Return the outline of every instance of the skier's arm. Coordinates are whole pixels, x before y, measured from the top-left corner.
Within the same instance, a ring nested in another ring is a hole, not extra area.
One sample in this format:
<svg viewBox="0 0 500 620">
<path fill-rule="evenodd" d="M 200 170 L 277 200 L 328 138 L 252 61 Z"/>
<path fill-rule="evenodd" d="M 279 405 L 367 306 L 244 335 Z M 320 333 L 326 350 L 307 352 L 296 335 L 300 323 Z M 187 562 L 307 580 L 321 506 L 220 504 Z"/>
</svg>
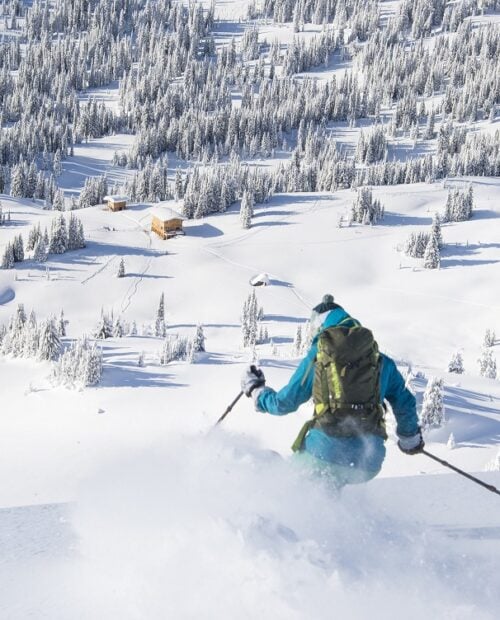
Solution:
<svg viewBox="0 0 500 620">
<path fill-rule="evenodd" d="M 316 346 L 313 346 L 307 355 L 299 365 L 286 386 L 278 391 L 268 387 L 258 388 L 258 392 L 254 397 L 255 406 L 258 411 L 269 413 L 275 415 L 285 415 L 294 411 L 311 397 L 314 374 L 314 361 L 316 354 Z"/>
<path fill-rule="evenodd" d="M 399 437 L 408 437 L 416 435 L 419 431 L 419 426 L 416 408 L 416 400 L 414 396 L 406 386 L 403 378 L 392 359 L 384 356 L 384 366 L 386 366 L 387 385 L 383 394 L 385 399 L 389 401 L 395 416 L 397 424 L 396 431 Z"/>
</svg>

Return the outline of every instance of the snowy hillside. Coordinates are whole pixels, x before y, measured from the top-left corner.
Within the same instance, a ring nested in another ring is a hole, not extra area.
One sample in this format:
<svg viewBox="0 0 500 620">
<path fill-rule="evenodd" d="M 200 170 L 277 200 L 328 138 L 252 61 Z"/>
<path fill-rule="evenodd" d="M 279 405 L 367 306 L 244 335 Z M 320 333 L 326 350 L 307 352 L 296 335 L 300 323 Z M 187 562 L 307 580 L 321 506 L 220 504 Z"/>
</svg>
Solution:
<svg viewBox="0 0 500 620">
<path fill-rule="evenodd" d="M 250 399 L 242 398 L 219 427 L 212 426 L 240 391 L 240 376 L 248 362 L 259 362 L 271 387 L 284 386 L 304 353 L 310 311 L 327 292 L 374 333 L 382 350 L 392 356 L 418 398 L 419 411 L 430 379 L 442 379 L 444 422 L 424 433 L 428 451 L 500 489 L 500 383 L 495 370 L 500 351 L 499 54 L 498 2 L 276 0 L 190 3 L 141 0 L 50 2 L 3 2 L 0 50 L 0 403 L 0 471 L 0 618 L 332 618 L 495 618 L 500 607 L 500 498 L 422 455 L 406 456 L 397 449 L 392 414 L 388 415 L 387 457 L 379 477 L 365 485 L 345 488 L 340 496 L 294 461 L 290 447 L 304 421 L 311 417 L 311 402 L 283 419 L 256 413 Z M 160 202 L 184 217 L 182 234 L 165 240 L 152 231 L 152 209 Z M 261 311 L 254 330 L 246 330 L 245 308 L 253 294 Z M 112 213 L 104 196 L 126 195 L 127 209 Z M 452 357 L 463 364 L 463 373 L 448 371 Z M 269 280 L 267 286 L 251 287 L 253 277 Z"/>
</svg>

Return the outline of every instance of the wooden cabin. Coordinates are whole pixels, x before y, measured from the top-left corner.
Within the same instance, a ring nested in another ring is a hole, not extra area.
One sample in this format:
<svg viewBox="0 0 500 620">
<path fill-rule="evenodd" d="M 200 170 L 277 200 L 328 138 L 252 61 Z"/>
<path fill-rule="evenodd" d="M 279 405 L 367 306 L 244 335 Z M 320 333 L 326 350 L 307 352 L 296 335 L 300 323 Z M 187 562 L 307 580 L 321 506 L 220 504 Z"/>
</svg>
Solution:
<svg viewBox="0 0 500 620">
<path fill-rule="evenodd" d="M 184 234 L 183 225 L 184 217 L 169 207 L 160 204 L 152 209 L 151 210 L 152 219 L 151 230 L 160 236 L 164 240 L 180 234 Z"/>
<path fill-rule="evenodd" d="M 109 209 L 114 212 L 117 211 L 125 210 L 128 199 L 128 196 L 118 195 L 108 195 L 104 197 L 104 202 L 106 202 Z"/>
</svg>

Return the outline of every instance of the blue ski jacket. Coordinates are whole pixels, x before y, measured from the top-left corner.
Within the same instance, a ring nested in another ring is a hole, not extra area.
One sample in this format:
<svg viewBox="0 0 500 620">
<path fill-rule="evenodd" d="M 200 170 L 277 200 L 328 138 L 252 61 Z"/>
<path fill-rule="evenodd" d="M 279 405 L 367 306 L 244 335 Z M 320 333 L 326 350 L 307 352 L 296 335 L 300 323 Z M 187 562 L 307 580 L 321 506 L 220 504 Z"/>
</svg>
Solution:
<svg viewBox="0 0 500 620">
<path fill-rule="evenodd" d="M 305 438 L 304 449 L 310 455 L 324 461 L 340 466 L 362 470 L 367 473 L 366 480 L 374 476 L 379 472 L 385 457 L 384 439 L 371 433 L 359 437 L 336 437 L 328 435 L 320 429 L 314 428 L 309 430 Z M 311 398 L 314 378 L 314 362 L 316 357 L 318 337 L 322 330 L 336 325 L 352 317 L 342 308 L 338 306 L 329 312 L 318 333 L 314 338 L 309 351 L 299 365 L 286 386 L 278 391 L 265 387 L 256 398 L 255 404 L 258 411 L 275 415 L 284 415 L 296 411 L 299 406 Z M 410 437 L 419 431 L 415 397 L 405 386 L 405 382 L 394 361 L 386 355 L 382 354 L 382 366 L 380 380 L 380 391 L 381 401 L 387 400 L 391 406 L 397 422 L 396 433 L 400 436 Z M 342 324 L 349 326 L 348 320 Z"/>
</svg>

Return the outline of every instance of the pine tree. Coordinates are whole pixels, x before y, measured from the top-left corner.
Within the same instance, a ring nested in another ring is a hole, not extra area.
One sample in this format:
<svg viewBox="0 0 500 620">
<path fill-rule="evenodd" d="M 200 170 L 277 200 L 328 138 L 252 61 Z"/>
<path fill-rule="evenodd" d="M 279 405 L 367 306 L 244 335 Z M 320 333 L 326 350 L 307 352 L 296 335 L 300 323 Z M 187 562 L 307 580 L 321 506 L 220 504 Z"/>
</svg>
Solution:
<svg viewBox="0 0 500 620">
<path fill-rule="evenodd" d="M 22 262 L 24 259 L 24 245 L 22 235 L 18 235 L 16 238 L 15 236 L 12 246 L 14 257 L 14 262 Z"/>
<path fill-rule="evenodd" d="M 203 329 L 202 325 L 197 325 L 196 332 L 193 342 L 193 350 L 195 353 L 200 352 L 205 352 L 205 338 Z"/>
<path fill-rule="evenodd" d="M 240 218 L 241 224 L 244 229 L 250 228 L 251 224 L 251 220 L 253 213 L 253 198 L 251 193 L 245 190 L 242 198 L 240 210 Z"/>
<path fill-rule="evenodd" d="M 443 398 L 443 383 L 442 379 L 436 378 L 431 378 L 424 393 L 422 407 L 420 415 L 420 422 L 423 430 L 427 431 L 433 428 L 438 428 L 442 427 L 445 421 Z"/>
<path fill-rule="evenodd" d="M 166 334 L 165 310 L 164 297 L 164 293 L 162 293 L 160 297 L 159 305 L 156 318 L 155 325 L 155 336 L 158 337 L 165 338 Z"/>
<path fill-rule="evenodd" d="M 453 433 L 450 433 L 450 435 L 447 442 L 447 448 L 450 450 L 454 449 L 456 447 L 456 443 L 455 438 Z"/>
<path fill-rule="evenodd" d="M 38 360 L 56 360 L 61 351 L 61 344 L 55 322 L 52 317 L 43 323 L 41 330 L 39 347 L 38 352 Z"/>
<path fill-rule="evenodd" d="M 99 322 L 94 332 L 95 338 L 102 339 L 106 339 L 111 337 L 113 333 L 112 323 L 109 318 L 107 314 L 106 315 L 102 309 L 101 314 Z"/>
<path fill-rule="evenodd" d="M 0 267 L 3 269 L 10 269 L 14 268 L 15 260 L 14 254 L 13 245 L 9 242 L 5 248 Z"/>
<path fill-rule="evenodd" d="M 441 227 L 441 223 L 440 219 L 439 214 L 436 213 L 433 218 L 432 226 L 431 231 L 431 236 L 434 236 L 436 239 L 438 247 L 441 250 L 443 246 L 443 240 Z"/>
<path fill-rule="evenodd" d="M 52 206 L 53 209 L 59 211 L 64 211 L 64 196 L 62 191 L 61 190 L 57 190 L 55 194 Z"/>
<path fill-rule="evenodd" d="M 67 250 L 68 244 L 68 240 L 66 226 L 66 222 L 63 214 L 62 213 L 57 217 L 53 219 L 49 247 L 49 254 L 63 254 Z"/>
<path fill-rule="evenodd" d="M 45 262 L 47 259 L 48 254 L 44 236 L 42 234 L 38 239 L 36 243 L 33 256 L 34 260 L 40 263 Z"/>
<path fill-rule="evenodd" d="M 488 328 L 485 332 L 483 342 L 483 346 L 486 348 L 491 347 L 495 345 L 496 337 L 496 335 L 494 331 Z"/>
<path fill-rule="evenodd" d="M 125 276 L 125 266 L 123 256 L 120 260 L 119 266 L 118 269 L 117 274 L 116 274 L 118 278 L 121 278 Z"/>
<path fill-rule="evenodd" d="M 60 315 L 60 317 L 58 323 L 58 333 L 60 337 L 65 337 L 66 335 L 66 321 L 64 317 L 64 313 L 62 309 Z"/>
<path fill-rule="evenodd" d="M 496 379 L 497 375 L 497 369 L 496 360 L 491 349 L 492 348 L 484 348 L 482 352 L 481 356 L 478 360 L 479 366 L 479 372 L 481 376 L 492 379 Z"/>
<path fill-rule="evenodd" d="M 448 365 L 448 372 L 453 373 L 460 374 L 464 374 L 463 360 L 462 356 L 460 352 L 456 352 L 452 357 Z"/>
<path fill-rule="evenodd" d="M 114 338 L 119 338 L 123 337 L 123 333 L 124 333 L 123 327 L 119 317 L 117 317 L 114 323 L 113 328 L 112 334 Z"/>
<path fill-rule="evenodd" d="M 436 237 L 431 235 L 428 243 L 425 250 L 424 257 L 424 267 L 427 269 L 435 269 L 440 267 L 440 254 L 439 249 L 438 242 Z"/>
</svg>

